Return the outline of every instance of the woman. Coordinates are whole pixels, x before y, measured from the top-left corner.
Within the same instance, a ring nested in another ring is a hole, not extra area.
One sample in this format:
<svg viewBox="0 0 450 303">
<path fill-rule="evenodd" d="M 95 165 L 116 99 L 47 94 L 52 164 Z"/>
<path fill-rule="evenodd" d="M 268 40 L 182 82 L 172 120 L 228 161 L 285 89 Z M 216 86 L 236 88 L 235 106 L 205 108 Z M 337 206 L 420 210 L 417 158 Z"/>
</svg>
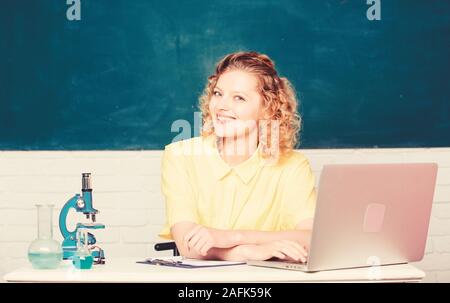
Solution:
<svg viewBox="0 0 450 303">
<path fill-rule="evenodd" d="M 203 121 L 202 136 L 169 144 L 164 150 L 162 164 L 162 191 L 165 197 L 167 222 L 160 236 L 174 240 L 182 256 L 191 258 L 229 260 L 264 260 L 274 258 L 302 262 L 306 262 L 316 200 L 315 181 L 308 161 L 302 154 L 293 150 L 300 127 L 300 118 L 296 112 L 297 104 L 295 94 L 288 80 L 278 76 L 273 63 L 268 56 L 254 52 L 237 52 L 226 56 L 218 63 L 214 74 L 209 77 L 204 93 L 200 99 Z"/>
</svg>

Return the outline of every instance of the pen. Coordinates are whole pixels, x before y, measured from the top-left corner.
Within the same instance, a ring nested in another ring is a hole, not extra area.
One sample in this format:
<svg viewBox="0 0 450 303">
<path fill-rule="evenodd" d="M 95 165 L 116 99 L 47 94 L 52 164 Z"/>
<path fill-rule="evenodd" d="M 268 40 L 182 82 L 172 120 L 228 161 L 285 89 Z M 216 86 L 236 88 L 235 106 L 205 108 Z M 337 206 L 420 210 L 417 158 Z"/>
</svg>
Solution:
<svg viewBox="0 0 450 303">
<path fill-rule="evenodd" d="M 156 264 L 154 265 L 173 265 L 177 266 L 177 265 L 182 263 L 182 261 L 167 260 L 157 259 L 153 259 L 149 262 Z"/>
</svg>

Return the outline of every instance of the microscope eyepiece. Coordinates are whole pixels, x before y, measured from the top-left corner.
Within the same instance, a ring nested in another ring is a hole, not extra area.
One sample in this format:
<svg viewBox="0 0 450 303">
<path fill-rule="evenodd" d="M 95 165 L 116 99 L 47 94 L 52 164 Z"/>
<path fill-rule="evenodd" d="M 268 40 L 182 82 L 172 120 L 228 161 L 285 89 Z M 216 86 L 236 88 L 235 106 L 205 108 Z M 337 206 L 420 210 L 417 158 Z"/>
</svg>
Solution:
<svg viewBox="0 0 450 303">
<path fill-rule="evenodd" d="M 82 173 L 82 191 L 91 190 L 91 178 L 90 180 L 91 173 Z"/>
</svg>

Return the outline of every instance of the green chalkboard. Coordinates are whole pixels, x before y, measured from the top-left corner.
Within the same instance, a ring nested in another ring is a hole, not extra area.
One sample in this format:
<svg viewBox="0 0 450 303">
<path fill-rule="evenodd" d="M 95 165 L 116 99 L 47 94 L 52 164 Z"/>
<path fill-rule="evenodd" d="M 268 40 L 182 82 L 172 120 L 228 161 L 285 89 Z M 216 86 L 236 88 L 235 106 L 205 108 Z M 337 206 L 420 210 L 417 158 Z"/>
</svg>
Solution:
<svg viewBox="0 0 450 303">
<path fill-rule="evenodd" d="M 280 74 L 289 78 L 296 88 L 301 101 L 303 124 L 301 148 L 380 147 L 421 147 L 450 146 L 450 95 L 449 91 L 450 47 L 450 0 L 381 1 L 380 20 L 369 21 L 366 13 L 370 6 L 366 0 L 307 1 L 295 0 L 252 1 L 230 0 L 223 1 L 173 0 L 158 1 L 134 0 L 80 0 L 81 20 L 69 21 L 66 15 L 69 6 L 65 0 L 1 0 L 0 8 L 0 150 L 116 150 L 161 149 L 179 134 L 170 130 L 174 121 L 184 118 L 194 127 L 194 113 L 207 76 L 213 71 L 214 63 L 225 54 L 240 50 L 254 50 L 268 54 L 276 63 Z"/>
</svg>

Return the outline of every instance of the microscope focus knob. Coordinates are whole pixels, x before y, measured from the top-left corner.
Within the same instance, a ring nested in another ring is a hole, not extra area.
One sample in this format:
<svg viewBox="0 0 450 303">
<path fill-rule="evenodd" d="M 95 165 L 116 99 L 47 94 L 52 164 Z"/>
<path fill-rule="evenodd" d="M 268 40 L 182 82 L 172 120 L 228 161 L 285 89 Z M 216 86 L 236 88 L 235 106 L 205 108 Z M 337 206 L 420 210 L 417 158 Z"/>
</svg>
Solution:
<svg viewBox="0 0 450 303">
<path fill-rule="evenodd" d="M 83 199 L 78 199 L 76 203 L 78 208 L 81 209 L 83 209 L 85 207 L 85 203 Z"/>
</svg>

